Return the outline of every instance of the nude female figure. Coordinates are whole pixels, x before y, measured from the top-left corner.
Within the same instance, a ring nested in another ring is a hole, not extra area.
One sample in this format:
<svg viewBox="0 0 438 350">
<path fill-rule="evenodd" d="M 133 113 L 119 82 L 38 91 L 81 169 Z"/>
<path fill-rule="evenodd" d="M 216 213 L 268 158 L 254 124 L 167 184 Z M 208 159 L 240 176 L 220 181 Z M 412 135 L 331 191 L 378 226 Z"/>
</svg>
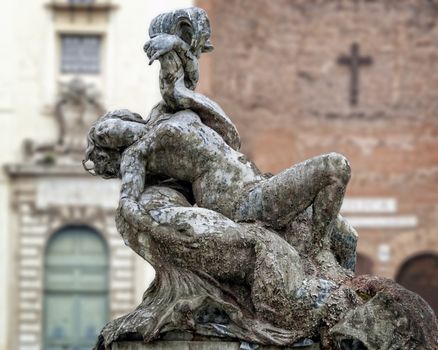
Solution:
<svg viewBox="0 0 438 350">
<path fill-rule="evenodd" d="M 191 184 L 195 201 L 198 206 L 216 211 L 235 221 L 262 221 L 274 228 L 282 228 L 298 214 L 313 204 L 313 221 L 316 234 L 315 242 L 321 245 L 328 240 L 324 238 L 329 234 L 328 225 L 336 219 L 350 175 L 350 167 L 343 156 L 333 153 L 316 157 L 294 166 L 270 178 L 264 177 L 252 162 L 246 159 L 244 155 L 228 146 L 219 134 L 204 124 L 195 112 L 188 110 L 170 114 L 162 114 L 160 120 L 150 124 L 126 111 L 110 113 L 98 120 L 90 131 L 89 138 L 90 145 L 86 157 L 95 163 L 95 173 L 107 177 L 122 177 L 122 196 L 131 198 L 136 202 L 144 189 L 150 177 L 160 177 L 177 179 Z M 117 155 L 114 161 L 102 163 L 101 159 L 105 151 Z"/>
<path fill-rule="evenodd" d="M 202 9 L 192 8 L 181 12 L 176 11 L 159 16 L 151 23 L 150 30 L 151 39 L 144 47 L 152 61 L 158 58 L 161 64 L 160 85 L 163 101 L 153 109 L 147 123 L 139 117 L 130 120 L 130 112 L 108 114 L 97 121 L 89 133 L 89 147 L 86 157 L 94 161 L 93 152 L 99 147 L 122 153 L 126 164 L 122 179 L 125 184 L 132 178 L 132 173 L 141 174 L 135 191 L 129 194 L 136 201 L 144 188 L 148 176 L 160 176 L 185 181 L 191 183 L 196 204 L 218 212 L 235 221 L 261 220 L 276 229 L 283 227 L 309 206 L 313 205 L 314 243 L 321 247 L 329 242 L 329 227 L 337 218 L 350 175 L 350 167 L 344 156 L 334 153 L 319 156 L 296 165 L 268 179 L 239 151 L 240 141 L 237 131 L 228 117 L 217 104 L 200 94 L 193 91 L 198 80 L 197 59 L 201 53 L 212 49 L 209 39 L 210 29 L 207 16 Z M 116 167 L 109 176 L 120 176 Z M 196 28 L 189 27 L 196 22 Z M 187 39 L 187 33 L 193 33 Z"/>
<path fill-rule="evenodd" d="M 123 182 L 120 203 L 116 217 L 117 228 L 127 245 L 156 268 L 165 283 L 157 283 L 155 288 L 145 294 L 145 299 L 135 311 L 109 324 L 103 332 L 108 343 L 139 331 L 145 342 L 152 340 L 170 324 L 181 311 L 188 310 L 188 314 L 182 313 L 183 324 L 172 325 L 185 329 L 202 331 L 219 321 L 214 318 L 204 321 L 188 318 L 196 316 L 198 311 L 210 305 L 219 306 L 231 320 L 226 319 L 215 334 L 235 336 L 258 343 L 266 344 L 289 345 L 305 338 L 319 339 L 324 348 L 342 349 L 333 345 L 332 338 L 346 339 L 347 345 L 354 339 L 365 342 L 363 335 L 374 334 L 374 320 L 378 324 L 398 316 L 399 308 L 389 314 L 380 312 L 390 293 L 396 293 L 406 305 L 411 305 L 419 322 L 413 326 L 421 337 L 437 329 L 433 313 L 424 301 L 402 290 L 391 281 L 367 276 L 354 277 L 338 266 L 334 266 L 338 273 L 335 277 L 321 266 L 309 273 L 309 265 L 313 264 L 311 259 L 302 258 L 295 249 L 275 232 L 257 223 L 237 223 L 217 212 L 207 209 L 193 206 L 181 192 L 172 188 L 173 184 L 144 186 L 144 173 L 142 164 L 125 155 L 121 163 L 117 162 Z M 112 159 L 103 157 L 95 158 L 95 169 L 101 174 L 110 175 L 107 160 Z M 184 286 L 177 284 L 181 279 L 171 280 L 162 277 L 167 272 L 188 276 L 189 280 L 182 278 Z M 388 338 L 378 328 L 374 338 L 378 343 Z M 380 293 L 368 303 L 366 297 L 371 290 Z M 242 287 L 247 289 L 248 295 L 233 294 Z M 215 286 L 223 286 L 221 294 L 214 291 Z M 168 298 L 183 289 L 183 294 L 176 294 L 176 299 Z M 119 138 L 119 145 L 123 146 L 123 138 Z M 96 349 L 107 349 L 103 345 Z M 429 312 L 421 314 L 423 309 Z"/>
<path fill-rule="evenodd" d="M 201 53 L 213 50 L 210 40 L 210 25 L 206 13 L 198 8 L 170 12 L 156 17 L 150 25 L 149 33 L 151 40 L 146 43 L 144 48 L 152 64 L 155 59 L 160 59 L 160 88 L 164 103 L 159 105 L 153 110 L 149 119 L 152 125 L 165 114 L 190 109 L 198 115 L 174 115 L 166 127 L 175 127 L 180 132 L 193 133 L 192 137 L 203 138 L 204 129 L 199 121 L 217 132 L 232 150 L 223 151 L 222 157 L 216 157 L 215 165 L 228 161 L 233 169 L 221 179 L 215 178 L 222 170 L 213 170 L 212 162 L 203 165 L 210 170 L 204 172 L 197 164 L 192 164 L 198 171 L 189 171 L 198 181 L 193 178 L 185 180 L 193 184 L 197 204 L 220 212 L 234 220 L 261 220 L 277 228 L 288 222 L 313 202 L 315 231 L 318 232 L 314 243 L 319 243 L 327 228 L 323 226 L 337 217 L 350 175 L 350 169 L 348 163 L 342 155 L 334 154 L 317 157 L 296 166 L 267 181 L 262 181 L 263 177 L 254 164 L 248 162 L 243 154 L 232 152 L 240 149 L 240 139 L 237 131 L 227 115 L 217 104 L 201 94 L 194 92 L 199 78 L 198 61 Z M 246 190 L 242 198 L 235 197 L 242 185 Z M 317 185 L 303 183 L 307 175 L 311 177 Z M 196 136 L 195 128 L 186 128 L 193 121 L 199 128 Z M 289 205 L 283 206 L 275 205 L 284 198 Z M 189 150 L 182 146 L 186 153 L 197 153 L 196 149 Z M 197 159 L 203 162 L 202 151 Z M 199 171 L 205 174 L 201 181 Z M 222 142 L 216 138 L 218 148 Z M 212 159 L 206 153 L 204 159 Z M 259 184 L 252 186 L 247 184 L 256 182 Z M 288 189 L 283 188 L 285 183 L 289 184 Z M 321 168 L 327 170 L 320 173 Z M 239 184 L 241 178 L 243 183 Z"/>
</svg>

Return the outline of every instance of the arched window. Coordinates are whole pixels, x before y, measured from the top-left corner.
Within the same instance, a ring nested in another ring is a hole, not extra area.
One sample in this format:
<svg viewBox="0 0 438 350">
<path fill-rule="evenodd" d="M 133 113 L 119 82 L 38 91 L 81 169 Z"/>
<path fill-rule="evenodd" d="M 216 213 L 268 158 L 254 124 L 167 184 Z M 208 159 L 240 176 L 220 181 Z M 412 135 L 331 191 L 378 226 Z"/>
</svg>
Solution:
<svg viewBox="0 0 438 350">
<path fill-rule="evenodd" d="M 356 275 L 371 274 L 373 273 L 373 261 L 368 257 L 362 254 L 358 253 L 356 259 L 356 270 L 355 268 Z"/>
<path fill-rule="evenodd" d="M 56 233 L 50 240 L 47 246 L 45 258 L 44 301 L 44 350 L 83 350 L 92 348 L 101 329 L 108 319 L 108 254 L 106 244 L 97 232 L 87 227 L 67 227 Z"/>
<path fill-rule="evenodd" d="M 397 282 L 406 288 L 422 296 L 431 306 L 436 314 L 438 313 L 438 254 L 429 253 L 427 254 L 418 255 L 410 259 L 403 264 L 398 273 L 396 279 Z"/>
</svg>

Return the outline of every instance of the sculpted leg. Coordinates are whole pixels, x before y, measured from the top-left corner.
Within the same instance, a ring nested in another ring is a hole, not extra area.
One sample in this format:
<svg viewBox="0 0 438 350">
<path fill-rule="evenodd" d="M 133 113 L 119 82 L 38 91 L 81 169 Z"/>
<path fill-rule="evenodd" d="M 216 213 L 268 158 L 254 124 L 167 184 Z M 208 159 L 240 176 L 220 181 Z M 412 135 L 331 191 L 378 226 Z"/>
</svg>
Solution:
<svg viewBox="0 0 438 350">
<path fill-rule="evenodd" d="M 251 292 L 251 298 L 258 315 L 268 320 L 277 326 L 289 329 L 296 327 L 291 327 L 294 322 L 298 317 L 296 317 L 296 293 L 302 285 L 305 278 L 301 258 L 296 250 L 277 235 L 267 230 L 268 233 L 257 239 L 256 248 L 256 263 L 254 271 Z M 280 322 L 278 315 L 280 314 L 284 316 Z"/>
<path fill-rule="evenodd" d="M 322 161 L 325 163 L 326 173 L 330 180 L 330 184 L 320 190 L 315 199 L 313 205 L 313 220 L 316 232 L 315 241 L 314 243 L 322 245 L 325 233 L 329 226 L 337 216 L 340 210 L 345 193 L 346 187 L 350 178 L 351 170 L 348 162 L 344 156 L 335 153 L 331 153 Z"/>
<path fill-rule="evenodd" d="M 297 334 L 301 333 L 303 337 L 312 334 L 316 334 L 318 322 L 327 312 L 327 303 L 332 294 L 338 289 L 338 285 L 334 282 L 321 277 L 317 278 L 306 273 L 305 268 L 306 260 L 301 259 L 299 253 L 279 236 L 270 230 L 266 230 L 257 236 L 255 247 L 256 257 L 251 292 L 251 299 L 259 317 L 272 322 L 275 326 L 291 330 Z M 340 298 L 336 302 L 341 303 Z"/>
<path fill-rule="evenodd" d="M 336 153 L 331 153 L 309 159 L 290 168 L 256 185 L 248 194 L 245 204 L 241 206 L 237 217 L 263 220 L 276 228 L 284 226 L 298 214 L 313 204 L 313 218 L 316 230 L 324 233 L 328 224 L 337 217 L 350 176 L 350 166 L 344 156 Z"/>
</svg>

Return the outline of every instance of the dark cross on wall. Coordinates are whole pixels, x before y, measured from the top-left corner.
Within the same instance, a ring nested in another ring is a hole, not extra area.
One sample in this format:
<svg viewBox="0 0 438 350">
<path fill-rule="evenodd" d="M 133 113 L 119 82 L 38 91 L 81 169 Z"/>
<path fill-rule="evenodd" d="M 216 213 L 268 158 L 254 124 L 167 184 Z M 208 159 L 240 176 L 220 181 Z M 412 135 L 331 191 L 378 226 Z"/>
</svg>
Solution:
<svg viewBox="0 0 438 350">
<path fill-rule="evenodd" d="M 359 69 L 363 66 L 368 66 L 372 64 L 372 58 L 368 56 L 360 56 L 359 44 L 353 43 L 351 46 L 351 50 L 350 55 L 341 55 L 338 59 L 338 64 L 347 66 L 350 70 L 350 103 L 353 107 L 358 104 L 359 88 Z"/>
</svg>

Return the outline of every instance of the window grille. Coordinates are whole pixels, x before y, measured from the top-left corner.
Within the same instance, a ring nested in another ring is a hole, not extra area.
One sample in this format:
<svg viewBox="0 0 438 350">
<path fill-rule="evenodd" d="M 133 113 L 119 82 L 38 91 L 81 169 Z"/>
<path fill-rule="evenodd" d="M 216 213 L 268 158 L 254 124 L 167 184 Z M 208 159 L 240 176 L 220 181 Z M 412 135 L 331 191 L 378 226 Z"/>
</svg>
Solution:
<svg viewBox="0 0 438 350">
<path fill-rule="evenodd" d="M 79 74 L 83 73 L 88 74 L 96 74 L 100 73 L 100 61 L 101 37 L 96 35 L 62 35 L 61 56 L 61 72 L 68 74 Z"/>
<path fill-rule="evenodd" d="M 96 1 L 94 0 L 69 0 L 69 3 L 73 5 L 84 5 L 82 4 L 88 5 L 92 4 Z"/>
</svg>

